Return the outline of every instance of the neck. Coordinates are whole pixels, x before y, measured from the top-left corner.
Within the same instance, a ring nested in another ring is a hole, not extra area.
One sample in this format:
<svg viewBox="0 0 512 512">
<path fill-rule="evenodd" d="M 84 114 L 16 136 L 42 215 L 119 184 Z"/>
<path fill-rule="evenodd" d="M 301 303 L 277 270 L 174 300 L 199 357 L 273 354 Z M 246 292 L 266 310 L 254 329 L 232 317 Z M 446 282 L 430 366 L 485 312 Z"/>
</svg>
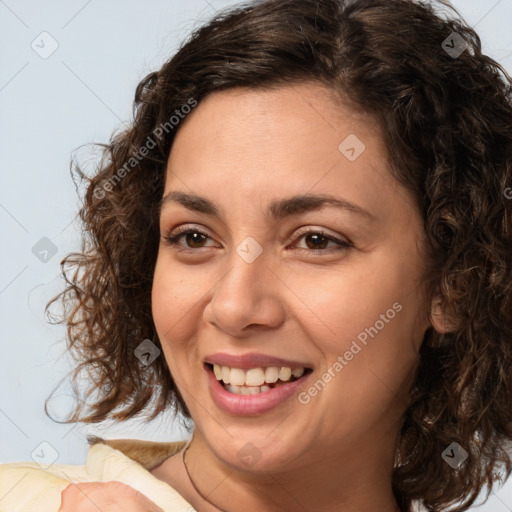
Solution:
<svg viewBox="0 0 512 512">
<path fill-rule="evenodd" d="M 285 510 L 321 510 L 327 512 L 357 512 L 378 510 L 382 512 L 400 512 L 391 488 L 391 473 L 394 453 L 382 454 L 382 436 L 377 446 L 372 446 L 367 443 L 363 446 L 355 446 L 348 452 L 321 456 L 303 466 L 295 460 L 293 469 L 279 472 L 253 472 L 241 471 L 220 461 L 210 450 L 199 433 L 195 432 L 188 449 L 186 462 L 192 481 L 199 494 L 195 499 L 200 511 L 220 510 L 225 511 L 237 510 L 241 508 L 252 510 L 265 510 L 269 512 L 281 512 Z M 205 504 L 203 497 L 209 502 Z"/>
</svg>

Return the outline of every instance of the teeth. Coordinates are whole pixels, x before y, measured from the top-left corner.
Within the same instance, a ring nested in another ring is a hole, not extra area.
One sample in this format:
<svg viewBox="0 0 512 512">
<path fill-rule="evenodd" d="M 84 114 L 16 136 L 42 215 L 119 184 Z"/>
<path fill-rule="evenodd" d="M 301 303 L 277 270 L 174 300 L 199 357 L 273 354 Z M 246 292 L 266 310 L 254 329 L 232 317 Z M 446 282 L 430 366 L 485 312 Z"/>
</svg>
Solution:
<svg viewBox="0 0 512 512">
<path fill-rule="evenodd" d="M 242 395 L 246 395 L 264 393 L 270 391 L 270 387 L 265 385 L 260 387 L 260 386 L 253 387 L 243 386 L 238 386 L 229 384 L 225 386 L 227 390 L 232 393 Z"/>
<path fill-rule="evenodd" d="M 279 371 L 279 379 L 283 381 L 287 381 L 290 380 L 292 373 L 292 372 L 291 368 L 287 367 L 281 367 L 281 369 Z"/>
<path fill-rule="evenodd" d="M 291 377 L 298 378 L 304 374 L 306 368 L 274 367 L 269 367 L 265 368 L 259 367 L 246 370 L 237 368 L 232 368 L 215 364 L 214 363 L 213 368 L 216 379 L 223 382 L 227 385 L 231 385 L 234 389 L 241 387 L 258 389 L 266 384 L 271 384 L 275 383 L 279 380 L 285 382 L 289 381 Z M 250 394 L 245 391 L 236 390 L 241 394 Z"/>
<path fill-rule="evenodd" d="M 264 372 L 262 368 L 251 368 L 246 372 L 245 379 L 245 386 L 261 386 L 265 381 L 265 376 Z"/>
<path fill-rule="evenodd" d="M 297 368 L 292 370 L 292 376 L 296 378 L 297 378 L 301 377 L 304 373 L 304 368 Z"/>
<path fill-rule="evenodd" d="M 230 368 L 226 367 L 221 367 L 221 380 L 225 381 L 224 382 L 224 383 L 229 384 L 230 382 L 230 372 L 231 374 Z"/>
<path fill-rule="evenodd" d="M 267 367 L 265 371 L 265 382 L 270 383 L 276 383 L 279 378 L 279 368 L 275 367 Z"/>
<path fill-rule="evenodd" d="M 245 373 L 243 369 L 234 368 L 230 370 L 229 383 L 236 385 L 241 386 L 245 384 Z M 224 372 L 224 368 L 226 367 L 223 367 L 223 374 Z"/>
</svg>

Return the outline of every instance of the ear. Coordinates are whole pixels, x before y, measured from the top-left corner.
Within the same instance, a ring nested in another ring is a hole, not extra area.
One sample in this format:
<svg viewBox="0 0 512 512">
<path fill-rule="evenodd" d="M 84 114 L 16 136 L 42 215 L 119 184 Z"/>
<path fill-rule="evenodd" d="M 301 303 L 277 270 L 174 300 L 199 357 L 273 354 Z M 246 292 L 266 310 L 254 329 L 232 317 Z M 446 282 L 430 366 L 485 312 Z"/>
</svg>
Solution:
<svg viewBox="0 0 512 512">
<path fill-rule="evenodd" d="M 443 304 L 442 298 L 440 296 L 436 296 L 432 302 L 431 313 L 430 318 L 432 327 L 439 333 L 444 334 L 452 332 L 456 330 L 458 326 L 458 322 L 456 318 L 447 311 Z"/>
</svg>

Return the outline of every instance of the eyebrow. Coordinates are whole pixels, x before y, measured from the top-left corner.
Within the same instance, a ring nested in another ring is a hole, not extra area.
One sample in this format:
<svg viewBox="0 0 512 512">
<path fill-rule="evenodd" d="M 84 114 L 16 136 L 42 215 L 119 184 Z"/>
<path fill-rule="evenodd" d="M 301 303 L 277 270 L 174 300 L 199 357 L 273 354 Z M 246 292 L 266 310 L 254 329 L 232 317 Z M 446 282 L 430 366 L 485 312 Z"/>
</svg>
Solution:
<svg viewBox="0 0 512 512">
<path fill-rule="evenodd" d="M 360 215 L 370 220 L 376 220 L 375 216 L 361 207 L 342 198 L 326 194 L 304 194 L 292 196 L 287 198 L 272 201 L 268 206 L 267 211 L 267 215 L 275 220 L 281 219 L 293 215 L 318 210 L 325 206 L 331 206 L 343 209 Z M 219 208 L 213 202 L 206 198 L 198 195 L 179 191 L 171 191 L 161 199 L 159 208 L 160 212 L 166 204 L 173 203 L 177 203 L 190 210 L 222 218 Z"/>
</svg>

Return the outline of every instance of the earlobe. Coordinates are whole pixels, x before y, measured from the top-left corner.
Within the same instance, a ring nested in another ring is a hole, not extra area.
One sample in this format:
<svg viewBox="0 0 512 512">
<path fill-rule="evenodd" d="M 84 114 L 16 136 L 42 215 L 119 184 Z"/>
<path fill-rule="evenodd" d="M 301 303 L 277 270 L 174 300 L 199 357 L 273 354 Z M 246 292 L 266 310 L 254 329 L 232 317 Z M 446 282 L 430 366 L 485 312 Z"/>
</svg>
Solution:
<svg viewBox="0 0 512 512">
<path fill-rule="evenodd" d="M 433 299 L 430 317 L 431 324 L 434 329 L 439 333 L 444 334 L 448 333 L 453 332 L 457 329 L 458 323 L 456 319 L 451 315 L 447 312 L 443 305 L 441 297 L 438 296 Z"/>
</svg>

